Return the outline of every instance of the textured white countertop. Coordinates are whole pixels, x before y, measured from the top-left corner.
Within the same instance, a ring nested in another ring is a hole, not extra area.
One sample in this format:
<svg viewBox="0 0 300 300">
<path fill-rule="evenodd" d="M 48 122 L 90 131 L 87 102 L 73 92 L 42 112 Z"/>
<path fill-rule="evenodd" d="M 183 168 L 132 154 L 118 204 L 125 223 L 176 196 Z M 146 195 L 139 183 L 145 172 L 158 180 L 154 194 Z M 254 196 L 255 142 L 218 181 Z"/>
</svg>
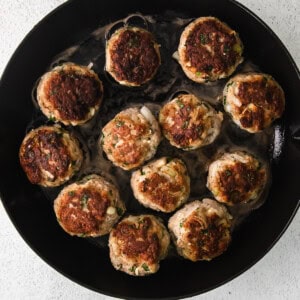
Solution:
<svg viewBox="0 0 300 300">
<path fill-rule="evenodd" d="M 113 299 L 96 293 L 82 287 L 59 274 L 38 257 L 20 237 L 10 221 L 1 203 L 0 204 L 0 241 L 1 245 L 0 252 L 0 300 L 13 299 Z M 274 246 L 270 252 L 253 267 L 234 280 L 212 291 L 200 296 L 194 297 L 193 299 L 294 299 L 300 299 L 300 212 L 298 212 L 291 224 L 278 243 Z M 1 75 L 9 59 L 21 41 L 34 25 L 53 9 L 65 1 L 61 0 L 0 0 L 0 73 Z M 267 23 L 285 44 L 299 67 L 300 67 L 300 0 L 266 0 L 262 1 L 252 0 L 239 1 L 249 8 Z"/>
</svg>

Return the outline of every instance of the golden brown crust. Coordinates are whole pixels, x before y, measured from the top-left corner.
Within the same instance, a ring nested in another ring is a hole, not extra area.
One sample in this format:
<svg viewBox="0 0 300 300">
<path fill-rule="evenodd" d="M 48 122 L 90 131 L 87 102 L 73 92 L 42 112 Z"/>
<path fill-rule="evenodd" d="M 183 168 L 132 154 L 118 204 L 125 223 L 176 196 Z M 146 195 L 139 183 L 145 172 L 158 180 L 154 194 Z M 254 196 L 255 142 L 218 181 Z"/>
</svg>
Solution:
<svg viewBox="0 0 300 300">
<path fill-rule="evenodd" d="M 242 60 L 243 45 L 236 32 L 224 23 L 213 17 L 202 17 L 197 19 L 187 26 L 181 36 L 179 48 L 179 53 L 180 63 L 187 76 L 194 81 L 201 83 L 211 79 L 212 81 L 229 76 L 235 69 Z"/>
<path fill-rule="evenodd" d="M 56 186 L 60 185 L 71 178 L 80 167 L 82 162 L 82 152 L 80 149 L 78 141 L 66 131 L 56 126 L 43 126 L 32 131 L 26 136 L 21 145 L 19 154 L 20 162 L 27 176 L 31 183 L 47 186 Z"/>
<path fill-rule="evenodd" d="M 143 84 L 150 80 L 155 74 L 160 64 L 160 56 L 159 47 L 156 43 L 152 34 L 146 30 L 135 27 L 125 27 L 115 32 L 107 44 L 106 51 L 106 70 L 113 76 L 115 80 L 122 84 L 130 86 L 138 86 Z"/>
<path fill-rule="evenodd" d="M 103 86 L 96 73 L 86 67 L 68 63 L 57 67 L 43 76 L 37 89 L 37 94 L 38 102 L 44 114 L 55 121 L 59 121 L 67 125 L 76 125 L 81 124 L 89 120 L 95 113 L 98 109 L 101 103 L 103 95 Z"/>
<path fill-rule="evenodd" d="M 152 121 L 147 120 L 138 108 L 131 108 L 121 112 L 115 116 L 115 118 L 105 125 L 102 131 L 103 134 L 101 142 L 104 150 L 108 158 L 116 165 L 126 170 L 129 170 L 139 166 L 146 160 L 150 159 L 155 153 L 161 137 L 158 124 L 154 117 Z"/>
<path fill-rule="evenodd" d="M 119 194 L 115 186 L 108 182 L 98 175 L 89 175 L 81 181 L 71 184 L 63 189 L 55 200 L 54 204 L 54 208 L 58 222 L 66 232 L 72 235 L 76 235 L 81 237 L 92 236 L 100 236 L 108 233 L 120 217 L 125 212 L 125 207 L 123 203 L 119 198 Z"/>
<path fill-rule="evenodd" d="M 267 179 L 267 172 L 266 167 L 255 158 L 253 156 L 243 152 L 235 152 L 231 153 L 227 153 L 211 164 L 209 168 L 208 179 L 208 187 L 212 192 L 217 200 L 231 205 L 248 202 L 257 199 L 265 186 Z"/>
<path fill-rule="evenodd" d="M 280 117 L 284 111 L 285 101 L 284 93 L 282 89 L 279 85 L 270 75 L 258 73 L 250 73 L 246 74 L 240 74 L 232 78 L 225 87 L 224 92 L 224 107 L 226 111 L 230 113 L 233 119 L 241 128 L 253 133 L 263 130 L 270 125 L 272 121 Z"/>
<path fill-rule="evenodd" d="M 159 121 L 165 136 L 173 146 L 186 150 L 192 150 L 211 143 L 219 133 L 222 120 L 222 113 L 216 113 L 214 109 L 210 105 L 190 94 L 179 95 L 179 96 L 168 103 L 161 109 L 159 116 Z"/>
<path fill-rule="evenodd" d="M 134 223 L 125 220 L 119 223 L 113 231 L 112 234 L 118 241 L 121 248 L 122 253 L 126 255 L 129 258 L 134 258 L 139 257 L 143 260 L 149 262 L 149 264 L 158 263 L 160 256 L 160 242 L 157 233 L 153 230 L 153 226 L 151 218 L 145 217 L 140 219 L 138 223 Z"/>
</svg>

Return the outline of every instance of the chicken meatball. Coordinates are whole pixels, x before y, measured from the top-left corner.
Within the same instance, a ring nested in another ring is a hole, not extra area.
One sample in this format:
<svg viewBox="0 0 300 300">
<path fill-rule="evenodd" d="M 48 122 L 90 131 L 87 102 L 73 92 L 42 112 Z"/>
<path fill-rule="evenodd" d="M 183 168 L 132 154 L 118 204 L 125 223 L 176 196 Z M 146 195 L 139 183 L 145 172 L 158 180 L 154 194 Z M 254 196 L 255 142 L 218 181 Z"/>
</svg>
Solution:
<svg viewBox="0 0 300 300">
<path fill-rule="evenodd" d="M 229 80 L 224 89 L 223 98 L 224 109 L 230 114 L 233 120 L 240 128 L 252 133 L 258 132 L 269 126 L 273 121 L 281 116 L 284 110 L 285 104 L 285 98 L 283 90 L 280 86 L 270 75 L 259 73 L 248 73 L 246 74 L 239 74 Z"/>
<path fill-rule="evenodd" d="M 169 220 L 168 226 L 173 240 L 179 254 L 185 258 L 194 261 L 204 260 L 208 261 L 222 254 L 227 249 L 231 239 L 231 215 L 229 214 L 224 206 L 211 199 L 203 199 L 202 201 L 196 200 L 187 204 L 181 209 L 176 212 Z"/>
<path fill-rule="evenodd" d="M 25 172 L 30 182 L 34 184 L 38 184 L 47 187 L 53 187 L 61 185 L 70 179 L 81 167 L 83 159 L 83 154 L 78 140 L 72 135 L 58 126 L 42 126 L 29 132 L 24 139 L 21 145 L 19 153 L 19 157 L 21 165 Z"/>
<path fill-rule="evenodd" d="M 208 172 L 207 186 L 217 200 L 226 204 L 231 205 L 239 204 L 257 200 L 261 194 L 266 184 L 267 178 L 267 170 L 266 166 L 253 156 L 245 152 L 237 151 L 238 152 L 226 153 L 221 156 L 221 157 L 210 164 Z"/>
<path fill-rule="evenodd" d="M 106 71 L 118 82 L 123 85 L 130 86 L 139 86 L 151 80 L 157 71 L 161 61 L 160 56 L 159 46 L 155 41 L 153 35 L 149 32 L 143 29 L 136 27 L 125 27 L 116 31 L 108 41 L 106 47 Z"/>
<path fill-rule="evenodd" d="M 110 122 L 106 124 L 102 131 L 102 135 L 101 142 L 103 149 L 109 159 L 117 166 L 125 170 L 129 170 L 138 167 L 153 157 L 160 142 L 161 138 L 161 132 L 157 121 L 149 109 L 145 105 L 141 109 L 136 107 L 127 109 L 116 115 Z"/>
<path fill-rule="evenodd" d="M 143 276 L 152 274 L 158 271 L 160 261 L 166 257 L 170 242 L 170 237 L 168 231 L 160 220 L 154 216 L 150 215 L 141 215 L 139 216 L 130 216 L 124 219 L 116 225 L 111 232 L 109 238 L 109 245 L 111 262 L 116 269 L 134 276 Z"/>
<path fill-rule="evenodd" d="M 110 232 L 112 228 L 123 214 L 125 210 L 124 204 L 120 198 L 117 188 L 103 178 L 97 175 L 89 175 L 80 181 L 66 186 L 60 193 L 54 202 L 54 210 L 58 221 L 60 225 L 68 234 L 83 237 L 95 237 L 104 235 Z"/>
<path fill-rule="evenodd" d="M 164 135 L 173 146 L 186 150 L 193 150 L 212 143 L 218 135 L 220 131 L 223 118 L 223 114 L 221 112 L 217 112 L 208 104 L 202 100 L 191 94 L 184 94 L 176 97 L 176 98 L 164 105 L 159 114 L 159 121 Z"/>
<path fill-rule="evenodd" d="M 187 77 L 196 82 L 201 83 L 208 81 L 214 81 L 221 78 L 227 77 L 233 73 L 238 65 L 242 62 L 243 45 L 237 33 L 224 23 L 214 17 L 200 17 L 188 25 L 184 30 L 181 36 L 178 50 L 179 62 Z"/>
<path fill-rule="evenodd" d="M 131 186 L 135 197 L 139 202 L 145 206 L 158 211 L 170 213 L 187 201 L 190 191 L 190 181 L 185 164 L 180 159 L 174 158 L 163 157 L 144 166 L 132 174 L 131 181 Z"/>
<path fill-rule="evenodd" d="M 70 63 L 66 63 L 53 69 L 42 76 L 37 88 L 37 97 L 38 103 L 43 113 L 50 119 L 54 121 L 58 121 L 66 125 L 73 125 L 73 126 L 85 123 L 93 117 L 100 107 L 103 95 L 103 86 L 96 73 L 87 67 L 77 65 Z"/>
</svg>

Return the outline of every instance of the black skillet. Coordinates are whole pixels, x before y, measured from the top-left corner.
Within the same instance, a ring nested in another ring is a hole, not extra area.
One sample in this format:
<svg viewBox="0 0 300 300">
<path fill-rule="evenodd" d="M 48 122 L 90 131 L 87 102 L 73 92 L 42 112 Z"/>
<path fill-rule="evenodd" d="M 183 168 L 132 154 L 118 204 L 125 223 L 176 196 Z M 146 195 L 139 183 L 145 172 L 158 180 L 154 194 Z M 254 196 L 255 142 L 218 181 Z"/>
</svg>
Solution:
<svg viewBox="0 0 300 300">
<path fill-rule="evenodd" d="M 270 29 L 250 11 L 236 2 L 227 0 L 200 0 L 144 1 L 130 0 L 124 1 L 72 0 L 61 6 L 41 21 L 24 40 L 11 59 L 3 75 L 0 85 L 0 162 L 1 178 L 0 182 L 1 198 L 9 216 L 21 235 L 40 257 L 64 275 L 84 286 L 104 294 L 124 298 L 180 298 L 199 294 L 214 288 L 232 279 L 250 267 L 266 254 L 286 229 L 298 208 L 300 196 L 299 182 L 300 178 L 300 109 L 299 92 L 300 84 L 299 71 L 285 47 Z M 209 263 L 193 263 L 180 259 L 170 259 L 163 262 L 158 273 L 147 278 L 134 278 L 114 270 L 110 263 L 107 250 L 98 248 L 83 239 L 70 237 L 59 228 L 54 217 L 51 205 L 40 188 L 30 184 L 21 170 L 18 160 L 18 149 L 33 114 L 31 91 L 37 78 L 44 72 L 55 55 L 86 37 L 94 29 L 138 11 L 145 14 L 161 14 L 170 10 L 181 16 L 195 17 L 210 15 L 218 17 L 229 24 L 238 31 L 245 45 L 246 55 L 265 72 L 273 75 L 281 83 L 286 95 L 286 111 L 275 137 L 275 147 L 270 150 L 275 158 L 272 164 L 273 183 L 267 200 L 264 205 L 250 215 L 234 234 L 231 247 L 225 254 Z"/>
</svg>

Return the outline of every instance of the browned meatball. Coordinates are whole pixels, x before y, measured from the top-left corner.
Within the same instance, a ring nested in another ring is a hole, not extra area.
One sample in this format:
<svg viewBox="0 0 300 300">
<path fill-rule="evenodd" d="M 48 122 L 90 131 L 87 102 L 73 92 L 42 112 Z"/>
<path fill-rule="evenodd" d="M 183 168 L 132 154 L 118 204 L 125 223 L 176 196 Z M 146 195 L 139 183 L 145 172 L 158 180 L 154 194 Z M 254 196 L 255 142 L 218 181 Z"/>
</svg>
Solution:
<svg viewBox="0 0 300 300">
<path fill-rule="evenodd" d="M 117 188 L 112 184 L 108 182 L 103 178 L 97 175 L 90 175 L 79 181 L 67 186 L 62 190 L 54 202 L 54 208 L 57 219 L 62 228 L 71 235 L 76 235 L 82 237 L 94 237 L 104 235 L 110 232 L 113 226 L 119 219 L 125 211 L 124 203 L 121 200 Z"/>
<path fill-rule="evenodd" d="M 184 162 L 177 158 L 163 157 L 151 162 L 133 173 L 131 179 L 131 185 L 135 198 L 142 204 L 155 210 L 166 212 L 171 212 L 186 202 L 190 192 L 190 179 Z"/>
<path fill-rule="evenodd" d="M 223 154 L 220 158 L 214 161 L 209 167 L 207 183 L 207 186 L 211 191 L 216 199 L 221 202 L 232 205 L 254 201 L 259 198 L 266 184 L 267 178 L 267 167 L 251 155 L 245 152 L 237 151 L 238 152 L 227 153 Z"/>
<path fill-rule="evenodd" d="M 225 86 L 223 94 L 223 99 L 224 109 L 231 115 L 233 120 L 239 127 L 252 133 L 258 132 L 268 127 L 273 121 L 281 116 L 284 110 L 285 104 L 285 98 L 283 90 L 280 86 L 270 75 L 259 73 L 248 73 L 246 74 L 239 74 L 230 79 L 230 81 Z"/>
<path fill-rule="evenodd" d="M 178 51 L 179 57 L 179 61 L 186 75 L 192 80 L 199 83 L 207 81 L 214 81 L 221 78 L 227 77 L 233 73 L 238 65 L 243 61 L 242 57 L 243 45 L 236 32 L 227 25 L 214 17 L 200 17 L 188 25 L 183 32 L 181 36 Z"/>
<path fill-rule="evenodd" d="M 99 109 L 103 96 L 103 88 L 102 83 L 95 72 L 86 67 L 77 65 L 70 63 L 66 63 L 53 69 L 42 76 L 37 89 L 37 95 L 38 103 L 43 113 L 50 119 L 61 122 L 66 125 L 77 125 L 85 123 L 92 118 Z"/>
<path fill-rule="evenodd" d="M 134 276 L 143 276 L 152 274 L 158 271 L 159 267 L 159 263 L 167 254 L 170 242 L 169 233 L 161 221 L 154 216 L 150 215 L 142 215 L 138 216 L 130 216 L 124 219 L 111 231 L 109 239 L 110 256 L 112 264 L 116 269 Z"/>
<path fill-rule="evenodd" d="M 177 249 L 178 253 L 185 258 L 193 261 L 206 260 L 208 261 L 222 254 L 227 248 L 231 240 L 231 235 L 230 231 L 232 218 L 224 206 L 213 200 L 209 199 L 203 199 L 202 201 L 196 200 L 186 205 L 175 213 L 169 220 L 168 226 Z"/>
<path fill-rule="evenodd" d="M 173 146 L 186 150 L 193 150 L 209 144 L 213 142 L 220 132 L 223 116 L 221 112 L 217 112 L 207 103 L 191 94 L 183 94 L 185 95 L 180 95 L 171 101 L 164 105 L 159 114 L 159 122 L 162 128 L 163 133 Z"/>
<path fill-rule="evenodd" d="M 143 29 L 135 27 L 125 27 L 116 31 L 109 40 L 106 47 L 106 69 L 116 81 L 123 85 L 132 86 L 138 86 L 143 84 L 152 79 L 156 72 L 160 64 L 160 57 L 159 46 L 155 41 L 153 35 L 149 32 Z"/>
<path fill-rule="evenodd" d="M 83 156 L 78 140 L 69 133 L 58 126 L 43 126 L 29 132 L 24 139 L 21 145 L 19 153 L 20 162 L 27 176 L 31 183 L 49 187 L 61 185 L 70 179 L 81 167 Z"/>
</svg>

